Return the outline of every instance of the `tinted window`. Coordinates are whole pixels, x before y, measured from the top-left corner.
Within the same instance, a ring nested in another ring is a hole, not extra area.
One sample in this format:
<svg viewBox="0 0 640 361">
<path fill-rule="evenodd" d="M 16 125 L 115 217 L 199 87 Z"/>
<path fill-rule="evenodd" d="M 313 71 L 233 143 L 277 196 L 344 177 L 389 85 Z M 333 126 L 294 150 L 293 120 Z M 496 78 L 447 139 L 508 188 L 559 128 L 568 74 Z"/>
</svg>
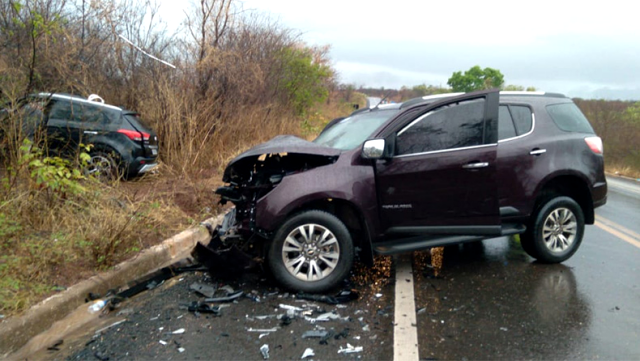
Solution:
<svg viewBox="0 0 640 361">
<path fill-rule="evenodd" d="M 70 102 L 57 100 L 53 105 L 50 112 L 50 118 L 59 119 L 71 119 L 71 115 L 72 111 Z"/>
<path fill-rule="evenodd" d="M 516 130 L 517 136 L 522 135 L 527 133 L 532 130 L 533 123 L 533 119 L 531 111 L 529 107 L 523 106 L 518 106 L 510 105 L 509 108 Z"/>
<path fill-rule="evenodd" d="M 107 123 L 119 120 L 119 111 L 82 102 L 77 102 L 62 100 L 57 100 L 51 110 L 50 117 L 57 119 L 65 119 L 80 122 L 103 123 Z"/>
<path fill-rule="evenodd" d="M 594 133 L 594 132 L 586 117 L 582 113 L 574 103 L 565 103 L 561 104 L 547 105 L 547 111 L 553 120 L 560 129 L 571 132 L 588 133 Z"/>
<path fill-rule="evenodd" d="M 507 106 L 499 106 L 499 118 L 498 135 L 498 139 L 501 140 L 514 137 L 516 136 L 516 133 L 511 115 Z"/>
<path fill-rule="evenodd" d="M 484 99 L 477 99 L 447 105 L 433 110 L 422 116 L 399 132 L 396 141 L 398 155 L 409 154 L 479 145 L 483 143 L 483 137 Z"/>
</svg>

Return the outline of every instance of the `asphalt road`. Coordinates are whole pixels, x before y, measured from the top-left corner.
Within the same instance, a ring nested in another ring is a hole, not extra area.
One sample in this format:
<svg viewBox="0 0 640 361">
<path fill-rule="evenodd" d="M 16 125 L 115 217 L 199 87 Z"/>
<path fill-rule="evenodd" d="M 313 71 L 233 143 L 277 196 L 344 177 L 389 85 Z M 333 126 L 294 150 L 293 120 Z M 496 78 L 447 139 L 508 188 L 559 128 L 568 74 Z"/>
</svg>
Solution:
<svg viewBox="0 0 640 361">
<path fill-rule="evenodd" d="M 102 317 L 101 323 L 63 342 L 58 351 L 47 351 L 35 356 L 39 359 L 73 359 L 94 360 L 108 356 L 110 360 L 131 359 L 225 359 L 262 360 L 261 345 L 268 345 L 270 359 L 300 359 L 307 347 L 313 349 L 315 360 L 338 359 L 392 360 L 400 347 L 408 359 L 640 359 L 640 187 L 637 182 L 609 178 L 608 204 L 598 209 L 596 225 L 587 227 L 581 248 L 570 260 L 558 265 L 539 265 L 522 251 L 516 239 L 504 237 L 445 249 L 443 271 L 439 277 L 433 276 L 428 252 L 415 252 L 409 257 L 393 259 L 386 257 L 378 257 L 375 269 L 357 268 L 343 288 L 354 288 L 360 293 L 359 299 L 339 306 L 300 300 L 278 289 L 264 272 L 249 273 L 230 281 L 210 278 L 204 273 L 191 273 L 173 279 L 124 303 L 119 313 L 113 312 Z M 227 284 L 236 289 L 260 296 L 260 302 L 244 297 L 222 309 L 220 316 L 202 314 L 197 317 L 180 305 L 203 299 L 188 288 L 194 282 L 221 286 Z M 398 283 L 414 284 L 414 296 L 408 306 L 397 309 L 396 268 L 400 269 L 405 261 L 414 271 L 397 278 Z M 280 304 L 304 308 L 314 318 L 325 312 L 335 312 L 341 319 L 314 322 L 299 315 L 288 324 L 277 317 L 287 312 Z M 417 334 L 417 345 L 410 336 L 394 340 L 394 331 L 409 319 L 409 333 Z M 323 345 L 318 338 L 302 338 L 305 331 L 326 331 L 334 333 Z M 338 352 L 348 345 L 364 348 L 361 352 L 347 354 Z M 95 331 L 119 321 L 124 322 L 100 332 Z M 184 329 L 184 333 L 172 334 L 178 329 Z"/>
</svg>

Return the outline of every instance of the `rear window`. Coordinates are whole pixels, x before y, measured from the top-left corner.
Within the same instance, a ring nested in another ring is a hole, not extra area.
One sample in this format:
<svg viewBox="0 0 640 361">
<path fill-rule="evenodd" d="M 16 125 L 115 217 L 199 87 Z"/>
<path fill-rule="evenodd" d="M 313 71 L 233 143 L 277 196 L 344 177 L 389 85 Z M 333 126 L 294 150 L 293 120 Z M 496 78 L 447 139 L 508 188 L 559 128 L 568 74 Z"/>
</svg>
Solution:
<svg viewBox="0 0 640 361">
<path fill-rule="evenodd" d="M 547 111 L 555 123 L 561 130 L 570 132 L 587 133 L 593 134 L 594 131 L 586 117 L 582 113 L 578 107 L 573 103 L 564 103 L 560 104 L 547 105 Z"/>
<path fill-rule="evenodd" d="M 135 113 L 126 113 L 124 116 L 128 121 L 132 122 L 134 127 L 138 126 L 137 125 L 138 124 L 149 131 L 151 128 L 146 121 L 145 122 L 142 118 L 141 119 L 139 114 Z"/>
</svg>

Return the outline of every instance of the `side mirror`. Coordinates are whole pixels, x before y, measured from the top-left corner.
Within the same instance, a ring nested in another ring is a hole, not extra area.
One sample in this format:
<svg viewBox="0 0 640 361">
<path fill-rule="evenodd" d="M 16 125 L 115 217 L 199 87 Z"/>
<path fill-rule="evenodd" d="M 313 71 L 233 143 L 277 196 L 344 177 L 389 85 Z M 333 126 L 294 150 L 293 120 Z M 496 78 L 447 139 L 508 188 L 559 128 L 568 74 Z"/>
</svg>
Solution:
<svg viewBox="0 0 640 361">
<path fill-rule="evenodd" d="M 375 139 L 371 140 L 368 140 L 364 142 L 362 150 L 362 157 L 366 159 L 379 159 L 383 158 L 385 147 L 385 139 Z"/>
</svg>

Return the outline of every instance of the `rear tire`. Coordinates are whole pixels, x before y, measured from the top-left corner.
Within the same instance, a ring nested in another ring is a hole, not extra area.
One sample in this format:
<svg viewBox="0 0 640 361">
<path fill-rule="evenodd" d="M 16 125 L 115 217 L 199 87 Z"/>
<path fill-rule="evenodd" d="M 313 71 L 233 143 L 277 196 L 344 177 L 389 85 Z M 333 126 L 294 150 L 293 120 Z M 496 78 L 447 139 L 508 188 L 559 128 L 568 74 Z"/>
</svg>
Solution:
<svg viewBox="0 0 640 361">
<path fill-rule="evenodd" d="M 110 181 L 118 178 L 119 174 L 118 164 L 119 166 L 119 158 L 115 151 L 104 151 L 100 150 L 90 152 L 90 159 L 85 169 L 85 175 L 91 175 L 95 178 L 101 181 Z"/>
<path fill-rule="evenodd" d="M 581 207 L 570 197 L 560 196 L 549 200 L 535 213 L 533 221 L 525 233 L 520 236 L 521 243 L 524 250 L 532 257 L 543 263 L 557 263 L 562 262 L 569 258 L 577 251 L 583 238 L 585 221 Z"/>
<path fill-rule="evenodd" d="M 288 219 L 277 231 L 269 249 L 267 261 L 275 279 L 284 286 L 294 290 L 313 293 L 324 292 L 336 286 L 348 275 L 353 263 L 354 249 L 350 233 L 344 224 L 335 216 L 326 212 L 317 210 L 310 210 L 295 215 Z"/>
</svg>

